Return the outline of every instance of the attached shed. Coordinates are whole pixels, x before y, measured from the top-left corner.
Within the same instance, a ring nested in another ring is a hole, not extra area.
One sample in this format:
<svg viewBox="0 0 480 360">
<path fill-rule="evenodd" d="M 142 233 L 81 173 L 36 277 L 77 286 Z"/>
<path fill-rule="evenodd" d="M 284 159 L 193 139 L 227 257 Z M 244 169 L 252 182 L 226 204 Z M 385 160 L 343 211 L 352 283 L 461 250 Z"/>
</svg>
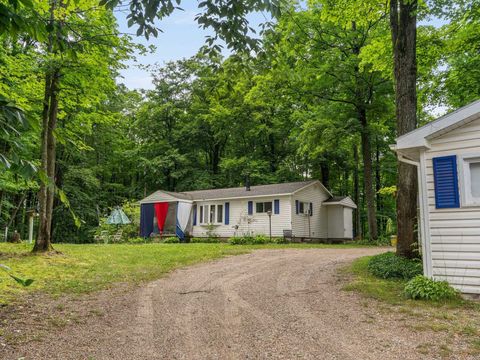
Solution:
<svg viewBox="0 0 480 360">
<path fill-rule="evenodd" d="M 399 160 L 418 167 L 420 222 L 420 231 L 425 275 L 440 280 L 445 280 L 463 293 L 480 294 L 480 101 L 476 101 L 407 134 L 398 138 L 395 147 Z"/>
<path fill-rule="evenodd" d="M 354 237 L 353 230 L 353 210 L 357 208 L 357 207 L 351 198 L 347 196 L 336 196 L 327 200 L 322 204 L 327 207 L 328 227 L 328 238 L 333 240 L 338 239 L 351 239 Z"/>
</svg>

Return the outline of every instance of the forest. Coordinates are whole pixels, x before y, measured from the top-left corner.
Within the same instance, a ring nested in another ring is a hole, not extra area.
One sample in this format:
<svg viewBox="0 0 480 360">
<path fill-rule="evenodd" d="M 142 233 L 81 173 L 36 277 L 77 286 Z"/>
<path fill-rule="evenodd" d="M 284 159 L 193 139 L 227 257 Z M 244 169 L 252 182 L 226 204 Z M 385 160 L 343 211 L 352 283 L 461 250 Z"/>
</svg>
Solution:
<svg viewBox="0 0 480 360">
<path fill-rule="evenodd" d="M 176 191 L 241 186 L 247 176 L 253 185 L 318 178 L 335 195 L 349 195 L 359 205 L 354 220 L 356 237 L 379 242 L 397 231 L 398 176 L 402 171 L 390 146 L 399 134 L 401 60 L 404 55 L 400 40 L 410 25 L 396 11 L 408 11 L 414 25 L 409 44 L 413 44 L 413 128 L 477 99 L 480 93 L 480 4 L 476 1 L 376 1 L 370 0 L 250 1 L 228 7 L 229 1 L 199 2 L 198 26 L 213 28 L 219 38 L 209 37 L 196 56 L 151 67 L 153 90 L 130 90 L 117 80 L 126 61 L 147 50 L 131 35 L 120 33 L 114 11 L 123 6 L 130 10 L 129 23 L 138 36 L 158 37 L 161 19 L 178 10 L 181 1 L 133 2 L 86 0 L 64 1 L 0 0 L 0 237 L 7 241 L 16 231 L 23 240 L 28 236 L 28 212 L 37 210 L 42 215 L 35 219 L 39 232 L 56 242 L 91 243 L 100 221 L 116 206 L 131 204 L 158 189 Z M 267 11 L 271 17 L 254 36 L 244 17 L 250 11 Z"/>
</svg>

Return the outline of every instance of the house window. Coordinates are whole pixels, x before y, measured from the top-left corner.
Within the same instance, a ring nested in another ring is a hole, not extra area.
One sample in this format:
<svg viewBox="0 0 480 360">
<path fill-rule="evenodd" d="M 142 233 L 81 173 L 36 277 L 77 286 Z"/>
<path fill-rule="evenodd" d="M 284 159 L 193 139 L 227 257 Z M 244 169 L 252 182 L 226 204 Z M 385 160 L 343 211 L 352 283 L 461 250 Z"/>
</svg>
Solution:
<svg viewBox="0 0 480 360">
<path fill-rule="evenodd" d="M 223 205 L 217 205 L 217 223 L 221 224 L 222 222 L 223 224 Z"/>
<path fill-rule="evenodd" d="M 223 205 L 217 204 L 209 204 L 207 205 L 203 205 L 199 206 L 199 223 L 203 225 L 208 224 L 223 224 Z"/>
<path fill-rule="evenodd" d="M 309 214 L 310 204 L 309 202 L 299 202 L 299 214 Z"/>
<path fill-rule="evenodd" d="M 272 212 L 272 202 L 257 202 L 256 205 L 256 213 L 267 213 L 268 211 Z"/>
<path fill-rule="evenodd" d="M 480 156 L 473 156 L 471 157 L 463 157 L 463 173 L 462 171 L 463 179 L 463 195 L 464 205 L 469 206 L 480 206 Z"/>
</svg>

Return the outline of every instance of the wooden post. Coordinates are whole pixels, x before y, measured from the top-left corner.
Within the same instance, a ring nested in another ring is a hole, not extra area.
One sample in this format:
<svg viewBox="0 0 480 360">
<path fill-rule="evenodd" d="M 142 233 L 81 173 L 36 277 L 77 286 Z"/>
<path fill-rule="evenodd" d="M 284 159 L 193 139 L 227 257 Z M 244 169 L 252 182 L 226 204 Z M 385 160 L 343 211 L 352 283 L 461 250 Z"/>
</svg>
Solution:
<svg viewBox="0 0 480 360">
<path fill-rule="evenodd" d="M 30 243 L 30 245 L 33 241 L 33 236 L 34 218 L 34 212 L 30 212 L 29 215 L 29 226 L 28 239 L 28 243 Z"/>
</svg>

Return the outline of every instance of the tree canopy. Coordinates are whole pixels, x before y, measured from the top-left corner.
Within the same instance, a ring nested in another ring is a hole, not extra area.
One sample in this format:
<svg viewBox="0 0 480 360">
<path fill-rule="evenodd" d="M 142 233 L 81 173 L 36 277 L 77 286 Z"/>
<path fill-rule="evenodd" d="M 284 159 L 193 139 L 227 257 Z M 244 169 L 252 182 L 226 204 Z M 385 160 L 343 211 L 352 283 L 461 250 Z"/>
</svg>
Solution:
<svg viewBox="0 0 480 360">
<path fill-rule="evenodd" d="M 150 90 L 130 90 L 116 81 L 125 60 L 132 57 L 136 46 L 131 38 L 119 32 L 113 8 L 128 9 L 129 26 L 135 27 L 139 36 L 156 36 L 162 27 L 160 20 L 181 9 L 181 1 L 150 1 L 92 0 L 35 2 L 0 0 L 0 152 L 0 227 L 18 231 L 26 238 L 28 210 L 37 209 L 51 215 L 49 232 L 54 242 L 90 242 L 101 218 L 115 206 L 134 201 L 158 189 L 177 191 L 242 185 L 247 175 L 254 185 L 318 178 L 335 194 L 351 196 L 359 206 L 355 219 L 356 235 L 372 240 L 385 239 L 396 231 L 395 190 L 397 175 L 396 158 L 389 148 L 398 133 L 396 122 L 393 49 L 390 30 L 390 8 L 381 3 L 367 0 L 343 1 L 313 0 L 306 3 L 266 1 L 201 1 L 196 19 L 201 26 L 213 28 L 215 36 L 206 39 L 206 48 L 215 51 L 200 51 L 192 57 L 157 65 L 151 69 L 154 88 Z M 479 6 L 464 2 L 427 2 L 420 7 L 419 15 L 424 21 L 417 28 L 418 75 L 416 81 L 418 92 L 418 121 L 423 124 L 433 118 L 432 113 L 441 108 L 453 109 L 479 97 L 478 51 Z M 254 37 L 245 16 L 253 11 L 269 11 L 275 20 Z M 218 52 L 219 38 L 235 51 L 225 58 Z M 430 17 L 442 18 L 442 26 L 431 26 Z"/>
</svg>

